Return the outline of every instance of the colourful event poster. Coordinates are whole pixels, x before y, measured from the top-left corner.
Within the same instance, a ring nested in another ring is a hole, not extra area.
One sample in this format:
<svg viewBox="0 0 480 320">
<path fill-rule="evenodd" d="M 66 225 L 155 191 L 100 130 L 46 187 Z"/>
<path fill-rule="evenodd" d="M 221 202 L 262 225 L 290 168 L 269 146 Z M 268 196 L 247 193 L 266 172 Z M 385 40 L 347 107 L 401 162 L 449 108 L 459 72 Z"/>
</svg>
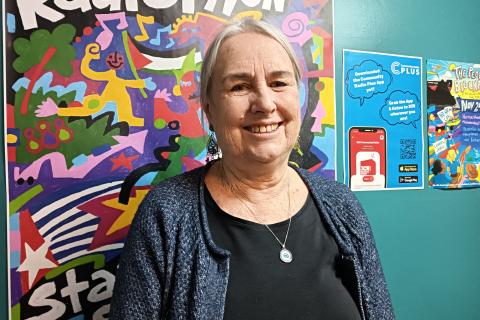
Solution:
<svg viewBox="0 0 480 320">
<path fill-rule="evenodd" d="M 107 319 L 118 260 L 130 225 L 139 204 L 153 186 L 170 177 L 205 164 L 208 126 L 200 110 L 199 97 L 199 72 L 205 51 L 218 29 L 230 21 L 246 17 L 265 18 L 284 32 L 298 56 L 304 79 L 299 83 L 302 121 L 299 143 L 291 157 L 292 164 L 335 180 L 335 134 L 332 1 L 206 1 L 146 1 L 73 1 L 3 0 L 5 149 L 7 168 L 9 255 L 9 297 L 10 319 Z"/>
<path fill-rule="evenodd" d="M 464 63 L 440 60 L 427 60 L 427 85 L 429 164 L 429 185 L 438 189 L 480 187 L 480 64 Z"/>
<path fill-rule="evenodd" d="M 422 58 L 370 52 L 343 50 L 343 98 L 345 183 L 354 191 L 389 189 L 390 190 L 423 188 L 422 84 Z"/>
</svg>

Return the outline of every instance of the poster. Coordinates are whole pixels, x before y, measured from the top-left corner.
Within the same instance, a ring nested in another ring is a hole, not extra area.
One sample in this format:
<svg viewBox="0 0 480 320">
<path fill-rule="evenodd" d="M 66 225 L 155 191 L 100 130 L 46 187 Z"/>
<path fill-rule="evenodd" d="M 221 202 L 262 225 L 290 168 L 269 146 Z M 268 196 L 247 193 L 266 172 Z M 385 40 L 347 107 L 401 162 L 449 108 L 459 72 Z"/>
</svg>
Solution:
<svg viewBox="0 0 480 320">
<path fill-rule="evenodd" d="M 353 190 L 358 191 L 390 189 L 391 190 L 423 188 L 423 162 L 422 85 L 422 58 L 370 52 L 343 50 L 343 98 L 345 183 Z"/>
<path fill-rule="evenodd" d="M 427 61 L 427 86 L 429 162 L 429 185 L 438 189 L 480 187 L 480 64 L 464 63 L 432 59 Z"/>
<path fill-rule="evenodd" d="M 198 79 L 204 53 L 219 27 L 232 20 L 244 17 L 265 18 L 285 33 L 299 58 L 304 77 L 300 85 L 302 124 L 299 145 L 292 154 L 291 160 L 296 165 L 331 179 L 335 179 L 335 149 L 332 8 L 332 1 L 210 1 L 168 1 L 146 0 L 120 1 L 11 0 L 3 2 L 5 148 L 8 198 L 9 268 L 9 295 L 10 319 L 107 319 L 118 260 L 131 222 L 139 204 L 152 187 L 167 178 L 204 165 L 209 128 L 200 111 Z"/>
</svg>

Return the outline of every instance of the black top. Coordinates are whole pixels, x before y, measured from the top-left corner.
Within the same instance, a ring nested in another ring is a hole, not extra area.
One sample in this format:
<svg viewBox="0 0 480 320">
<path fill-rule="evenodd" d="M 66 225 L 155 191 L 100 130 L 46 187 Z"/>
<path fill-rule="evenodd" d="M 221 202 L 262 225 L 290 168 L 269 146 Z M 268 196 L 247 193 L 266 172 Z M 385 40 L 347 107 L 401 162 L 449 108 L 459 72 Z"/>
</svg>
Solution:
<svg viewBox="0 0 480 320">
<path fill-rule="evenodd" d="M 293 261 L 287 264 L 281 261 L 279 257 L 281 246 L 264 225 L 241 219 L 230 215 L 221 210 L 205 187 L 205 197 L 208 220 L 213 239 L 218 246 L 231 252 L 230 268 L 225 307 L 224 320 L 251 319 L 294 320 L 310 320 L 314 319 L 341 320 L 360 319 L 360 314 L 352 296 L 342 282 L 342 276 L 336 266 L 339 259 L 339 250 L 335 241 L 325 228 L 313 199 L 309 196 L 301 210 L 293 217 L 286 246 L 292 253 Z M 269 226 L 280 240 L 284 241 L 289 219 Z"/>
</svg>

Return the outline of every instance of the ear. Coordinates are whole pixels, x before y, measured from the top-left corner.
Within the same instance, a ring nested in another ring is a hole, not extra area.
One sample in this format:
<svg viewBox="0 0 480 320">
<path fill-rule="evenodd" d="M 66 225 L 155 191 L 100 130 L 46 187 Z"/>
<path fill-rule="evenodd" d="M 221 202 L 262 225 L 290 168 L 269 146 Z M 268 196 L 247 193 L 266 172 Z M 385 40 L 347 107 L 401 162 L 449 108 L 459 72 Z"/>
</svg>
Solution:
<svg viewBox="0 0 480 320">
<path fill-rule="evenodd" d="M 207 100 L 205 104 L 202 107 L 203 110 L 208 119 L 210 120 L 210 102 Z"/>
<path fill-rule="evenodd" d="M 214 126 L 213 121 L 213 119 L 211 115 L 211 111 L 210 107 L 211 105 L 209 101 L 207 100 L 205 104 L 202 107 L 203 111 L 205 114 L 208 121 L 210 130 L 213 131 L 211 128 Z"/>
</svg>

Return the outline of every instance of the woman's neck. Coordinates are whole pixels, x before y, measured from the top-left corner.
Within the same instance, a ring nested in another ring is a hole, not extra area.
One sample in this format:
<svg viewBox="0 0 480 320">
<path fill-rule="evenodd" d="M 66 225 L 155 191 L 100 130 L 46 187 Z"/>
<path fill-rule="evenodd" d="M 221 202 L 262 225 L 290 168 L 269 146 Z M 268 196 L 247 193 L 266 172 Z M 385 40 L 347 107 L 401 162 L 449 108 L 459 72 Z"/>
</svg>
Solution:
<svg viewBox="0 0 480 320">
<path fill-rule="evenodd" d="M 290 170 L 287 163 L 284 165 L 275 167 L 268 165 L 257 167 L 249 165 L 248 167 L 237 167 L 224 160 L 219 160 L 217 169 L 219 177 L 226 188 L 245 199 L 252 202 L 259 198 L 263 198 L 266 196 L 276 196 L 283 192 L 287 192 L 290 175 Z"/>
<path fill-rule="evenodd" d="M 205 182 L 212 196 L 221 209 L 231 215 L 258 223 L 270 224 L 282 221 L 299 211 L 307 199 L 308 191 L 300 176 L 286 163 L 267 174 L 267 170 L 261 170 L 249 165 L 245 170 L 244 166 L 240 170 L 223 160 L 215 162 L 208 171 Z"/>
</svg>

